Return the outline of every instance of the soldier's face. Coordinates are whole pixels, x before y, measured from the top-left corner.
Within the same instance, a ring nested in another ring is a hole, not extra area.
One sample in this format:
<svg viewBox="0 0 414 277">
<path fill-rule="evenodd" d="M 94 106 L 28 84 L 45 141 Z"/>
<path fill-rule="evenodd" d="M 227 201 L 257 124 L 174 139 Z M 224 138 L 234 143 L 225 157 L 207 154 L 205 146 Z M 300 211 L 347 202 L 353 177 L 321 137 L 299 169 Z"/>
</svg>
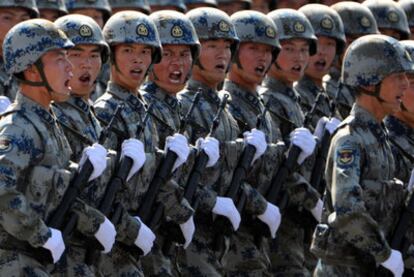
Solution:
<svg viewBox="0 0 414 277">
<path fill-rule="evenodd" d="M 190 46 L 186 45 L 163 45 L 163 53 L 161 62 L 159 64 L 155 64 L 153 68 L 153 72 L 151 74 L 151 79 L 155 81 L 155 83 L 169 93 L 174 95 L 184 88 L 186 82 L 188 78 L 191 68 L 193 59 L 192 58 Z"/>
<path fill-rule="evenodd" d="M 404 93 L 407 89 L 409 84 L 407 77 L 405 73 L 396 73 L 390 75 L 383 79 L 380 89 L 380 97 L 385 101 L 380 104 L 383 108 L 385 115 L 393 113 L 400 110 L 400 102 L 402 97 Z"/>
<path fill-rule="evenodd" d="M 62 50 L 52 50 L 44 54 L 41 59 L 43 64 L 44 72 L 48 82 L 53 91 L 51 94 L 51 98 L 56 102 L 61 102 L 65 101 L 69 98 L 70 94 L 70 81 L 73 75 L 72 66 L 67 57 L 66 51 Z"/>
<path fill-rule="evenodd" d="M 379 28 L 380 33 L 385 35 L 390 36 L 398 40 L 402 39 L 401 38 L 401 34 L 397 30 L 385 28 Z"/>
<path fill-rule="evenodd" d="M 259 85 L 262 81 L 266 74 L 272 61 L 272 46 L 260 43 L 246 42 L 240 44 L 238 55 L 240 63 L 240 66 L 234 63 L 231 68 L 232 72 L 238 75 L 243 80 L 247 83 L 251 85 Z"/>
<path fill-rule="evenodd" d="M 265 0 L 253 0 L 252 2 L 251 9 L 254 10 L 261 12 L 266 14 L 270 12 L 269 7 L 269 2 L 271 1 Z"/>
<path fill-rule="evenodd" d="M 306 70 L 307 75 L 314 79 L 321 80 L 329 71 L 331 67 L 335 57 L 336 53 L 336 40 L 325 36 L 318 37 L 317 53 L 310 57 L 308 66 Z"/>
<path fill-rule="evenodd" d="M 146 77 L 146 73 L 148 69 L 151 64 L 152 58 L 152 48 L 149 46 L 141 44 L 122 44 L 115 46 L 115 51 L 114 51 L 116 66 L 114 65 L 111 66 L 111 78 L 114 82 L 131 91 L 135 91 L 142 83 Z"/>
<path fill-rule="evenodd" d="M 414 74 L 407 74 L 407 76 L 409 84 L 403 95 L 401 99 L 403 103 L 406 108 L 410 113 L 414 113 Z"/>
<path fill-rule="evenodd" d="M 53 22 L 57 19 L 59 18 L 59 12 L 55 10 L 49 9 L 41 9 L 39 10 L 40 14 L 40 17 L 44 19 L 46 19 Z"/>
<path fill-rule="evenodd" d="M 99 28 L 103 28 L 104 24 L 104 22 L 103 13 L 99 10 L 92 8 L 83 8 L 81 9 L 77 9 L 71 10 L 71 14 L 80 14 L 91 17 L 91 18 L 95 20 L 95 22 L 101 27 Z"/>
<path fill-rule="evenodd" d="M 290 84 L 301 79 L 303 76 L 307 65 L 309 60 L 309 42 L 304 39 L 292 39 L 288 40 L 281 41 L 282 48 L 275 63 L 272 66 L 271 71 L 276 73 L 277 77 L 283 81 Z"/>
<path fill-rule="evenodd" d="M 86 96 L 90 94 L 95 87 L 95 82 L 100 71 L 102 63 L 101 56 L 101 47 L 94 45 L 78 45 L 68 51 L 68 57 L 73 66 L 73 77 L 70 82 L 70 85 L 72 89 L 72 94 L 79 96 Z"/>
<path fill-rule="evenodd" d="M 209 40 L 201 42 L 201 50 L 199 58 L 199 63 L 201 64 L 201 68 L 197 63 L 193 68 L 193 76 L 197 79 L 208 85 L 213 88 L 214 88 L 225 79 L 227 70 L 231 59 L 231 42 L 223 39 L 217 40 Z"/>
<path fill-rule="evenodd" d="M 30 19 L 30 15 L 28 11 L 26 9 L 20 8 L 0 8 L 0 49 L 2 49 L 3 40 L 8 31 L 15 25 L 23 21 Z M 2 54 L 0 50 L 0 52 L 0 57 Z"/>
</svg>

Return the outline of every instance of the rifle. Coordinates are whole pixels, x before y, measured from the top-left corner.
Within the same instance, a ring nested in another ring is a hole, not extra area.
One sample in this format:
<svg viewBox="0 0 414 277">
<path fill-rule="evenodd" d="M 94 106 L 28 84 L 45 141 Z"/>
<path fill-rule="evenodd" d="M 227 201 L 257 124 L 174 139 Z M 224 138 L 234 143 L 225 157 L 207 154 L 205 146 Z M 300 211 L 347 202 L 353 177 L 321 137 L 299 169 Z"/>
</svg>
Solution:
<svg viewBox="0 0 414 277">
<path fill-rule="evenodd" d="M 120 220 L 123 208 L 122 205 L 116 205 L 115 209 L 113 209 L 113 204 L 116 196 L 121 188 L 125 186 L 127 177 L 133 165 L 133 160 L 129 157 L 125 155 L 119 163 L 116 171 L 109 184 L 106 188 L 104 196 L 99 205 L 99 211 L 103 213 L 106 217 L 110 217 L 112 212 L 111 222 L 116 226 Z M 100 248 L 100 243 L 95 240 L 87 242 L 87 249 L 85 261 L 87 265 L 91 265 L 96 259 L 99 254 L 97 250 Z M 135 138 L 140 138 L 150 117 L 150 112 L 153 108 L 153 104 L 150 104 L 147 109 L 145 116 L 141 123 L 138 126 L 135 134 Z"/>
<path fill-rule="evenodd" d="M 47 221 L 47 226 L 55 229 L 62 230 L 62 235 L 65 241 L 71 235 L 76 226 L 78 215 L 69 212 L 76 199 L 85 188 L 89 182 L 89 179 L 93 171 L 93 164 L 87 159 L 84 163 L 79 172 L 72 179 L 59 205 L 55 210 L 55 212 L 51 215 Z M 115 122 L 116 117 L 121 110 L 122 105 L 118 105 L 109 123 L 102 131 L 97 142 L 103 145 Z M 36 248 L 36 256 L 49 263 L 54 263 L 50 251 L 42 248 Z"/>
<path fill-rule="evenodd" d="M 225 195 L 233 200 L 239 213 L 242 214 L 247 198 L 243 190 L 243 183 L 246 178 L 254 157 L 256 149 L 253 145 L 247 144 L 244 148 L 235 170 L 234 171 L 231 183 Z M 214 227 L 213 229 L 217 231 L 213 243 L 213 249 L 218 252 L 224 244 L 224 238 L 230 235 L 233 231 L 231 226 L 227 218 L 223 216 L 218 216 L 214 222 Z M 265 120 L 265 116 L 268 110 L 268 105 L 266 105 L 262 112 L 257 116 L 256 127 L 259 130 Z"/>
<path fill-rule="evenodd" d="M 183 197 L 188 201 L 195 210 L 197 209 L 198 203 L 197 199 L 193 199 L 200 179 L 205 169 L 209 159 L 208 155 L 204 151 L 200 151 L 197 156 L 193 167 L 186 184 Z M 169 255 L 171 249 L 174 242 L 181 244 L 185 244 L 185 240 L 181 233 L 176 224 L 170 224 L 173 225 L 162 229 L 167 229 L 168 235 L 163 245 L 163 251 L 165 255 Z M 220 103 L 219 107 L 215 115 L 207 137 L 214 136 L 215 132 L 219 126 L 220 122 L 221 115 L 227 104 L 229 96 L 226 93 Z"/>
</svg>

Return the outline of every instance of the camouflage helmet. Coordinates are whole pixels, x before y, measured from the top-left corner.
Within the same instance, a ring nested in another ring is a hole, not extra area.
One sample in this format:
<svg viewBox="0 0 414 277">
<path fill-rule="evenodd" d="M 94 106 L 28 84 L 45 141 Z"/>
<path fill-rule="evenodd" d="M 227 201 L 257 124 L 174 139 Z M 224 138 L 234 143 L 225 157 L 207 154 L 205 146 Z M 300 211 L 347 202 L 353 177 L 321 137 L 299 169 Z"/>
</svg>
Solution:
<svg viewBox="0 0 414 277">
<path fill-rule="evenodd" d="M 143 13 L 135 11 L 123 11 L 115 14 L 109 18 L 103 29 L 103 32 L 106 42 L 111 46 L 124 43 L 131 44 L 135 43 L 147 45 L 153 47 L 154 49 L 152 57 L 152 63 L 158 63 L 161 59 L 161 45 L 158 32 L 154 23 L 149 17 Z"/>
<path fill-rule="evenodd" d="M 200 50 L 200 43 L 197 36 L 195 29 L 191 21 L 184 15 L 182 13 L 170 10 L 163 10 L 151 14 L 150 17 L 154 22 L 156 24 L 162 45 L 167 44 L 172 44 L 189 45 L 191 49 L 193 59 L 196 60 L 198 57 Z"/>
<path fill-rule="evenodd" d="M 38 9 L 40 10 L 45 9 L 56 10 L 59 14 L 61 16 L 68 14 L 68 9 L 67 11 L 66 6 L 64 0 L 36 0 Z"/>
<path fill-rule="evenodd" d="M 185 11 L 186 13 L 187 8 L 184 3 L 184 0 L 148 0 L 150 5 L 150 7 L 156 6 L 161 7 L 168 7 L 168 6 L 177 8 L 177 10 L 184 13 Z"/>
<path fill-rule="evenodd" d="M 408 22 L 410 28 L 413 28 L 414 26 L 414 0 L 399 0 L 398 3 L 402 8 L 405 12 Z"/>
<path fill-rule="evenodd" d="M 401 35 L 401 39 L 408 39 L 410 32 L 408 24 L 407 17 L 404 11 L 400 5 L 391 0 L 365 0 L 362 4 L 369 8 L 376 19 L 377 25 L 379 29 L 390 29 L 398 31 Z"/>
<path fill-rule="evenodd" d="M 35 18 L 39 17 L 39 12 L 35 0 L 3 0 L 1 1 L 0 2 L 0 8 L 23 8 L 29 11 L 30 16 L 31 18 Z"/>
<path fill-rule="evenodd" d="M 341 81 L 345 84 L 354 87 L 377 85 L 385 78 L 391 74 L 412 71 L 414 68 L 414 64 L 409 54 L 404 48 L 402 44 L 397 40 L 391 37 L 383 35 L 374 34 L 361 37 L 354 41 L 348 48 L 344 56 L 341 77 Z"/>
<path fill-rule="evenodd" d="M 307 4 L 299 9 L 299 11 L 303 12 L 310 22 L 314 30 L 316 36 L 322 36 L 329 37 L 336 40 L 337 44 L 336 50 L 337 54 L 341 54 L 344 50 L 346 41 L 343 23 L 339 15 L 336 11 L 329 7 L 325 5 L 319 4 Z"/>
<path fill-rule="evenodd" d="M 217 7 L 218 4 L 216 0 L 185 0 L 185 4 L 186 6 L 200 4 L 206 7 Z"/>
<path fill-rule="evenodd" d="M 233 24 L 234 24 L 237 35 L 239 37 L 240 43 L 245 42 L 251 42 L 264 44 L 269 45 L 273 47 L 272 55 L 274 60 L 276 59 L 281 47 L 278 38 L 278 31 L 276 26 L 272 20 L 264 14 L 260 12 L 256 11 L 244 10 L 246 11 L 240 11 L 235 13 L 230 17 Z"/>
<path fill-rule="evenodd" d="M 101 48 L 102 63 L 106 62 L 109 56 L 109 47 L 105 40 L 103 36 L 102 31 L 96 22 L 91 18 L 87 16 L 76 14 L 70 14 L 72 15 L 67 15 L 60 18 L 55 21 L 55 25 L 60 29 L 65 32 L 68 38 L 76 45 L 83 44 L 100 46 Z"/>
<path fill-rule="evenodd" d="M 73 43 L 70 41 L 62 30 L 58 29 L 54 23 L 43 19 L 32 19 L 20 23 L 14 26 L 6 35 L 3 44 L 4 69 L 10 75 L 22 72 L 30 66 L 34 64 L 47 52 L 51 50 L 68 48 L 73 47 Z"/>
<path fill-rule="evenodd" d="M 403 40 L 405 41 L 400 41 L 400 42 L 403 46 L 407 52 L 408 52 L 412 60 L 414 61 L 414 41 L 412 40 Z"/>
<path fill-rule="evenodd" d="M 81 9 L 87 9 L 89 8 L 98 10 L 102 11 L 104 20 L 105 22 L 111 15 L 111 8 L 109 4 L 108 0 L 65 0 L 66 6 L 70 13 L 72 10 Z"/>
<path fill-rule="evenodd" d="M 186 15 L 190 20 L 195 28 L 198 38 L 201 41 L 208 40 L 223 39 L 231 41 L 231 50 L 233 56 L 236 52 L 239 40 L 236 34 L 234 26 L 231 21 L 230 17 L 224 12 L 220 10 L 215 8 L 205 7 L 201 7 L 189 11 Z"/>
<path fill-rule="evenodd" d="M 293 9 L 289 9 L 278 9 L 271 12 L 267 14 L 274 22 L 279 32 L 279 41 L 292 39 L 299 38 L 305 39 L 309 41 L 309 51 L 310 55 L 315 55 L 317 48 L 317 39 L 314 33 L 313 28 L 309 21 L 303 13 Z"/>
<path fill-rule="evenodd" d="M 358 36 L 370 34 L 379 34 L 379 32 L 375 18 L 370 10 L 362 4 L 355 2 L 347 1 L 343 1 L 345 2 L 340 2 L 333 5 L 330 7 L 333 9 L 339 14 L 342 20 L 344 27 L 346 35 L 356 35 Z"/>
<path fill-rule="evenodd" d="M 151 12 L 150 6 L 147 0 L 109 0 L 110 6 L 113 8 L 111 9 L 120 8 L 127 10 L 130 9 L 139 9 L 143 12 L 147 14 L 150 14 Z"/>
</svg>

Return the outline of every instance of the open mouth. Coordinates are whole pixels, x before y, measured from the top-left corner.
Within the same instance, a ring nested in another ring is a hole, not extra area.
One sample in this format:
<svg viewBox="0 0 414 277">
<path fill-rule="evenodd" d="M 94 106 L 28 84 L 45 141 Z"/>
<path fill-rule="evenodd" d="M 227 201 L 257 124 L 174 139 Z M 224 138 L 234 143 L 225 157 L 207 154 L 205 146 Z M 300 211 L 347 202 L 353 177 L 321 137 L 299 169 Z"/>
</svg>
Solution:
<svg viewBox="0 0 414 277">
<path fill-rule="evenodd" d="M 290 69 L 295 72 L 300 73 L 302 69 L 302 66 L 300 65 L 296 65 Z"/>
<path fill-rule="evenodd" d="M 142 69 L 132 69 L 134 70 L 130 70 L 131 75 L 138 76 L 139 76 L 143 73 Z"/>
<path fill-rule="evenodd" d="M 64 86 L 70 88 L 69 84 L 70 80 L 66 80 L 64 83 Z"/>
<path fill-rule="evenodd" d="M 79 81 L 84 84 L 89 84 L 91 80 L 91 75 L 89 73 L 85 73 L 83 74 L 79 77 Z"/>
<path fill-rule="evenodd" d="M 265 67 L 264 65 L 260 65 L 255 68 L 255 72 L 260 75 L 263 75 L 265 71 Z"/>
<path fill-rule="evenodd" d="M 170 82 L 175 83 L 179 83 L 181 82 L 182 74 L 183 76 L 182 72 L 178 71 L 173 71 L 173 72 L 169 74 L 169 78 Z"/>
<path fill-rule="evenodd" d="M 218 64 L 214 67 L 217 69 L 221 71 L 222 71 L 226 70 L 226 66 L 223 64 Z"/>
<path fill-rule="evenodd" d="M 321 70 L 325 69 L 326 65 L 326 61 L 323 59 L 316 61 L 314 64 L 317 69 Z"/>
</svg>

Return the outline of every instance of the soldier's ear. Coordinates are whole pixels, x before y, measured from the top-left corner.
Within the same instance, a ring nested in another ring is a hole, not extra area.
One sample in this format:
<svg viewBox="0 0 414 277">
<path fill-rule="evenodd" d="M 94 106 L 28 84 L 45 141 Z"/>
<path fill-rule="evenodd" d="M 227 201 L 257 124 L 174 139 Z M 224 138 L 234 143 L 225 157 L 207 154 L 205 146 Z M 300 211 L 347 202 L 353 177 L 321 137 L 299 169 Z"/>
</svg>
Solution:
<svg viewBox="0 0 414 277">
<path fill-rule="evenodd" d="M 41 77 L 37 67 L 33 64 L 32 63 L 23 73 L 24 79 L 30 81 L 37 81 L 41 80 Z"/>
<path fill-rule="evenodd" d="M 364 92 L 365 91 L 369 92 L 374 93 L 376 88 L 374 87 L 376 86 L 373 85 L 369 86 L 361 86 L 361 88 Z"/>
</svg>

